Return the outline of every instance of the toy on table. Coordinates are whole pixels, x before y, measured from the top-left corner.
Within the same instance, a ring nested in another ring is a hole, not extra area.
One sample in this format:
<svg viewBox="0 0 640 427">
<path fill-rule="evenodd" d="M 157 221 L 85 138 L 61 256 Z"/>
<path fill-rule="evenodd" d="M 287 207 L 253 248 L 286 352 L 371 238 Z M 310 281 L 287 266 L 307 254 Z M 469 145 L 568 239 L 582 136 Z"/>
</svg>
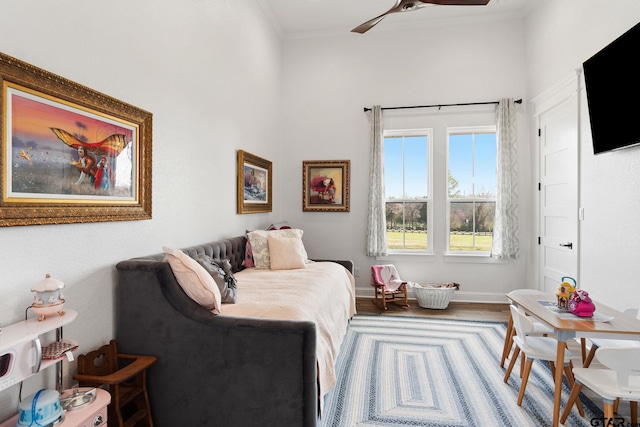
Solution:
<svg viewBox="0 0 640 427">
<path fill-rule="evenodd" d="M 556 293 L 557 303 L 557 307 L 568 310 L 569 308 L 569 301 L 572 295 L 575 291 L 577 286 L 576 280 L 568 276 L 561 277 L 562 282 L 559 287 Z"/>
</svg>

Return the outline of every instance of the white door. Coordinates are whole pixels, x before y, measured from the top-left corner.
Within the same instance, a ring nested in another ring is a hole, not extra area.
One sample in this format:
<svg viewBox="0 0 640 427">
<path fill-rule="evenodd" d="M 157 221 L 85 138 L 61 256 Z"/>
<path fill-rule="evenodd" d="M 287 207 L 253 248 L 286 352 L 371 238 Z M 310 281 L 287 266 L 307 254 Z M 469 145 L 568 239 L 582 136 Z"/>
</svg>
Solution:
<svg viewBox="0 0 640 427">
<path fill-rule="evenodd" d="M 556 103 L 538 115 L 539 135 L 539 205 L 540 231 L 539 242 L 540 280 L 539 289 L 546 292 L 555 292 L 563 276 L 569 276 L 578 281 L 578 122 L 578 97 L 575 89 L 569 91 L 567 97 Z"/>
</svg>

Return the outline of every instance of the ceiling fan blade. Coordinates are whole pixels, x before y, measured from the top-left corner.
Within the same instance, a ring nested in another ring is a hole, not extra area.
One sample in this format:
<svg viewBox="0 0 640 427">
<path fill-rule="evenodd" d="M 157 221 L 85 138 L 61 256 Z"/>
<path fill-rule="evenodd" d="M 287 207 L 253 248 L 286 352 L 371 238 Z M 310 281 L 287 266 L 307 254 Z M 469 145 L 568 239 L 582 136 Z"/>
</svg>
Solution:
<svg viewBox="0 0 640 427">
<path fill-rule="evenodd" d="M 412 0 L 396 0 L 396 2 L 393 7 L 392 7 L 384 13 L 366 22 L 351 30 L 351 32 L 356 32 L 362 34 L 364 33 L 380 22 L 386 15 L 398 12 L 403 12 L 417 9 L 426 6 L 425 2 L 420 1 L 416 2 Z"/>
<path fill-rule="evenodd" d="M 487 5 L 489 2 L 489 0 L 418 0 L 419 2 L 437 5 L 463 6 L 482 5 Z"/>
<path fill-rule="evenodd" d="M 399 12 L 405 12 L 414 11 L 430 5 L 443 5 L 456 6 L 479 5 L 486 5 L 491 0 L 396 0 L 395 5 L 383 14 L 360 25 L 350 31 L 363 34 L 380 22 L 386 15 Z"/>
<path fill-rule="evenodd" d="M 351 30 L 351 32 L 353 32 L 363 34 L 372 28 L 382 20 L 387 15 L 385 14 L 381 15 L 368 21 L 358 26 Z"/>
</svg>

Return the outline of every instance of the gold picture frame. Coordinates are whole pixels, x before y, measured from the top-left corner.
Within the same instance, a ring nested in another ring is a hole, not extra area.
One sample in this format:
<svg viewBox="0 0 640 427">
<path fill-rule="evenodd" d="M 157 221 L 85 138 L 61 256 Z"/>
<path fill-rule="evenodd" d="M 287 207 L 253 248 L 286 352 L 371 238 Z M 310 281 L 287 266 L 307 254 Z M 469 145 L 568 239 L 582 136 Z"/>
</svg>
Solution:
<svg viewBox="0 0 640 427">
<path fill-rule="evenodd" d="M 4 54 L 0 52 L 0 121 L 2 128 L 0 147 L 0 226 L 9 226 L 137 220 L 151 219 L 152 177 L 152 114 L 143 110 Z"/>
<path fill-rule="evenodd" d="M 303 161 L 303 211 L 310 212 L 314 211 L 327 212 L 349 212 L 350 208 L 349 204 L 350 166 L 350 160 L 331 160 L 329 161 Z"/>
<path fill-rule="evenodd" d="M 237 214 L 272 212 L 272 162 L 242 150 L 238 150 L 237 161 Z"/>
</svg>

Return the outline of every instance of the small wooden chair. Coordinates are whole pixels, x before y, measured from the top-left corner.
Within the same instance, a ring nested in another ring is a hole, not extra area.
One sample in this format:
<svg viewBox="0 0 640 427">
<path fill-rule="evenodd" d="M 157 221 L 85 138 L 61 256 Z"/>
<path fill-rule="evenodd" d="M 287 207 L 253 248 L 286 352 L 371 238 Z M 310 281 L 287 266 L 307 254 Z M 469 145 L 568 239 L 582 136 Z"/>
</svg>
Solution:
<svg viewBox="0 0 640 427">
<path fill-rule="evenodd" d="M 387 302 L 395 300 L 396 296 L 403 297 L 404 307 L 409 307 L 407 289 L 407 282 L 401 280 L 395 266 L 391 264 L 386 265 L 375 265 L 371 267 L 371 274 L 370 285 L 375 289 L 375 299 L 372 301 L 379 307 L 378 299 L 381 299 L 383 309 L 387 311 Z"/>
<path fill-rule="evenodd" d="M 79 381 L 80 386 L 98 387 L 102 385 L 108 385 L 111 396 L 111 401 L 108 408 L 108 422 L 110 426 L 128 427 L 139 426 L 153 426 L 146 384 L 146 370 L 158 359 L 153 356 L 118 354 L 116 340 L 111 340 L 109 344 L 101 347 L 97 350 L 79 356 L 77 366 L 78 373 L 73 377 Z"/>
</svg>

